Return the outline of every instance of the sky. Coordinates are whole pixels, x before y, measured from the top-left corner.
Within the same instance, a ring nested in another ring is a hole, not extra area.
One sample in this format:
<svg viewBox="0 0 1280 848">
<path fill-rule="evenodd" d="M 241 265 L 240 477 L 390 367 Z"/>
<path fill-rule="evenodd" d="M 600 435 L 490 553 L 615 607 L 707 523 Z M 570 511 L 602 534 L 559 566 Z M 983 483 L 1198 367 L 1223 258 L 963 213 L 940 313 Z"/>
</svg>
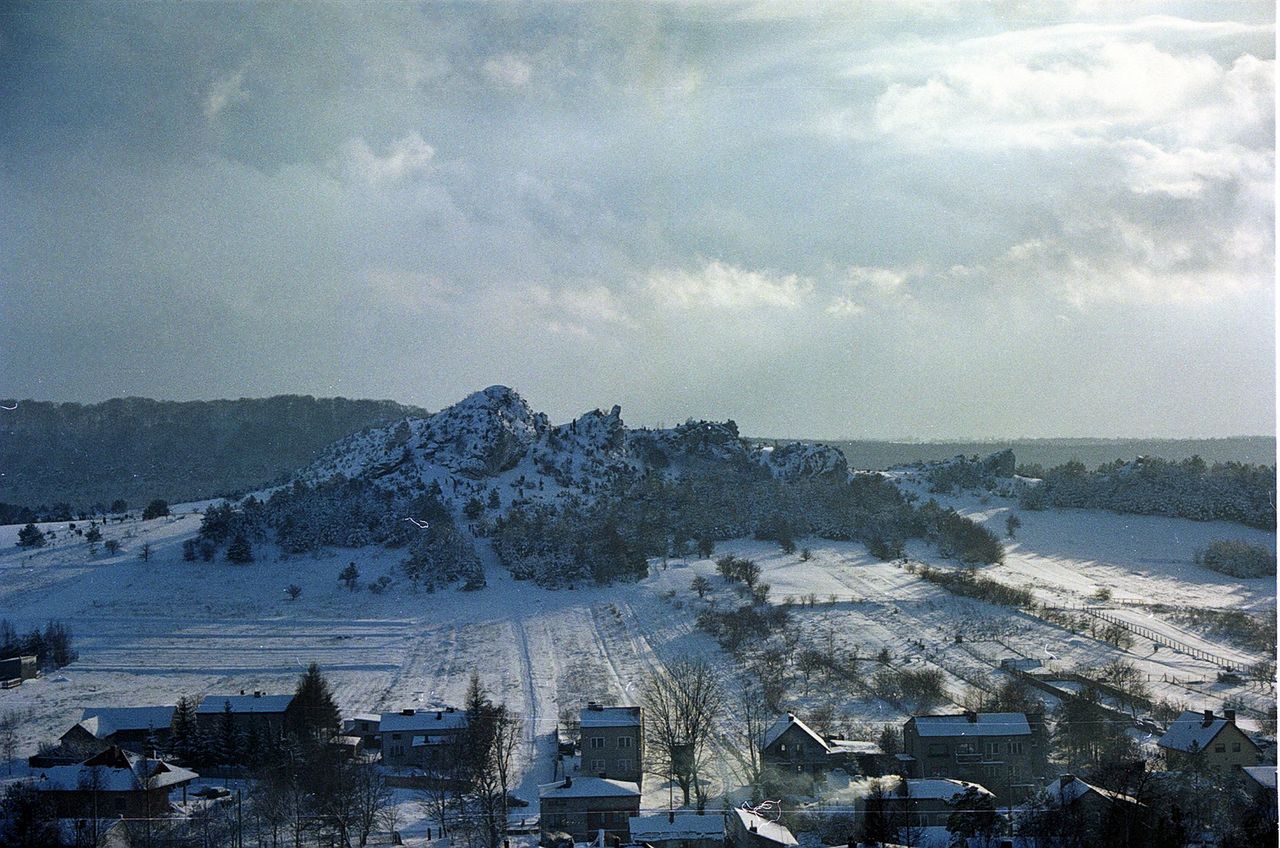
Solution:
<svg viewBox="0 0 1280 848">
<path fill-rule="evenodd" d="M 762 3 L 28 3 L 0 9 L 0 397 L 89 402 L 125 395 L 183 399 L 301 394 L 387 398 L 438 409 L 490 384 L 508 384 L 557 422 L 616 402 L 632 427 L 732 417 L 745 435 L 818 438 L 993 438 L 1074 436 L 1219 436 L 1276 432 L 1274 3 L 784 2 Z"/>
</svg>

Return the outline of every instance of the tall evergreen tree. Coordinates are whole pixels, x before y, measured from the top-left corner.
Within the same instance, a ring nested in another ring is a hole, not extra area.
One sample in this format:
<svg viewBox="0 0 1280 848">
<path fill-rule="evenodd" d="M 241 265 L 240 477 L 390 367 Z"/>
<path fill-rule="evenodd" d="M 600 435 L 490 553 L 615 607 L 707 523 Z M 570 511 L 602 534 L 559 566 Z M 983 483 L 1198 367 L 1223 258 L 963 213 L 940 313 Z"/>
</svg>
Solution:
<svg viewBox="0 0 1280 848">
<path fill-rule="evenodd" d="M 172 718 L 170 750 L 173 755 L 185 763 L 191 763 L 197 759 L 198 739 L 198 729 L 196 715 L 196 704 L 184 696 L 179 698 Z"/>
<path fill-rule="evenodd" d="M 331 687 L 317 663 L 312 662 L 299 680 L 291 710 L 291 726 L 287 729 L 302 741 L 323 744 L 339 731 L 341 722 L 339 711 L 334 700 Z"/>
</svg>

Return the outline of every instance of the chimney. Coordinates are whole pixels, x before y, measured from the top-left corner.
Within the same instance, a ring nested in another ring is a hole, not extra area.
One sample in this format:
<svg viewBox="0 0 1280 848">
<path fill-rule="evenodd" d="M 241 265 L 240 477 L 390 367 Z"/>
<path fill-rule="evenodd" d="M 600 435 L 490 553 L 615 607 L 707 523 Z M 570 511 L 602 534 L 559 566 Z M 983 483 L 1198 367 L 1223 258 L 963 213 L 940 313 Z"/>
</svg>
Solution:
<svg viewBox="0 0 1280 848">
<path fill-rule="evenodd" d="M 442 720 L 443 712 L 438 710 L 436 712 L 435 719 L 438 721 Z"/>
<path fill-rule="evenodd" d="M 570 775 L 566 775 L 564 782 L 561 787 L 562 788 L 567 789 L 572 787 L 572 779 Z"/>
<path fill-rule="evenodd" d="M 1212 709 L 1207 709 L 1203 711 L 1203 719 L 1202 726 L 1207 727 L 1211 725 L 1214 719 L 1214 717 Z"/>
<path fill-rule="evenodd" d="M 253 694 L 253 697 L 257 698 L 261 698 L 263 693 L 261 691 L 255 690 Z"/>
<path fill-rule="evenodd" d="M 668 817 L 668 823 L 674 823 L 674 810 L 669 810 Z"/>
<path fill-rule="evenodd" d="M 976 723 L 978 719 L 977 712 L 972 710 L 967 710 L 963 713 L 966 719 L 969 723 Z"/>
<path fill-rule="evenodd" d="M 239 693 L 242 696 L 246 694 L 246 691 L 243 689 L 241 689 Z"/>
<path fill-rule="evenodd" d="M 1224 709 L 1224 717 L 1227 722 L 1234 725 L 1235 724 L 1236 714 L 1234 709 Z"/>
<path fill-rule="evenodd" d="M 1065 790 L 1068 785 L 1074 780 L 1074 776 L 1070 773 L 1061 775 L 1059 782 L 1061 790 Z"/>
<path fill-rule="evenodd" d="M 412 708 L 403 708 L 401 714 L 403 716 L 414 716 L 416 711 Z"/>
</svg>

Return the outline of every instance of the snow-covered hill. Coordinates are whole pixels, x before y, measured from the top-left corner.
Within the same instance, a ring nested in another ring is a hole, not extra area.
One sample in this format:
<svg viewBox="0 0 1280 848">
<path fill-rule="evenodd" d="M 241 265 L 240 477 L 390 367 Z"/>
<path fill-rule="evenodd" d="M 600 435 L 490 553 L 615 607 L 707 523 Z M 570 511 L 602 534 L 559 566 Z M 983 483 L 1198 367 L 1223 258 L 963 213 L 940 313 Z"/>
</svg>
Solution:
<svg viewBox="0 0 1280 848">
<path fill-rule="evenodd" d="M 548 502 L 571 494 L 589 498 L 619 473 L 660 472 L 670 477 L 719 463 L 734 467 L 756 465 L 780 479 L 824 476 L 840 480 L 850 473 L 842 453 L 833 447 L 812 443 L 753 445 L 741 438 L 734 422 L 689 421 L 671 429 L 628 429 L 622 421 L 620 407 L 592 410 L 569 422 L 553 426 L 544 413 L 535 412 L 519 394 L 506 386 L 490 386 L 433 415 L 405 419 L 346 438 L 331 446 L 318 461 L 297 475 L 304 482 L 318 482 L 339 474 L 352 479 L 367 479 L 388 490 L 406 493 L 438 484 L 445 495 L 477 496 L 487 501 L 495 493 L 503 505 L 520 498 Z"/>
</svg>

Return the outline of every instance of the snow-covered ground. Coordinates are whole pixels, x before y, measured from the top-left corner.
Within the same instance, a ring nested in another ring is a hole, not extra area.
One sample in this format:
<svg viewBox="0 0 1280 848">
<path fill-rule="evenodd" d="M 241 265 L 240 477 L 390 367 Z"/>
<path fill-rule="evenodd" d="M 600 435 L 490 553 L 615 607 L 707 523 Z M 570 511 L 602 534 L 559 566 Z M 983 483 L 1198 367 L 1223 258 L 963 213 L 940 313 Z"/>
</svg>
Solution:
<svg viewBox="0 0 1280 848">
<path fill-rule="evenodd" d="M 553 732 L 561 710 L 578 710 L 588 699 L 637 703 L 645 673 L 681 656 L 707 657 L 734 678 L 735 663 L 693 625 L 701 602 L 689 587 L 695 575 L 707 575 L 721 599 L 729 593 L 710 559 L 654 561 L 651 576 L 637 584 L 552 591 L 511 579 L 482 547 L 489 584 L 484 590 L 414 593 L 394 568 L 404 552 L 370 548 L 283 559 L 271 545 L 259 546 L 255 563 L 183 562 L 181 543 L 196 534 L 201 518 L 186 507 L 171 518 L 108 524 L 104 534 L 123 543 L 118 555 L 90 554 L 84 539 L 56 523 L 57 538 L 41 549 L 18 549 L 16 526 L 0 527 L 0 615 L 23 631 L 59 618 L 72 629 L 80 660 L 59 672 L 0 693 L 0 711 L 31 710 L 21 732 L 21 758 L 62 734 L 87 706 L 173 703 L 179 696 L 245 690 L 290 693 L 308 662 L 319 661 L 345 714 L 460 702 L 473 670 L 494 695 L 524 716 L 528 736 L 517 794 L 537 804 L 537 784 L 552 780 Z M 1156 695 L 1215 710 L 1229 697 L 1262 711 L 1275 697 L 1254 685 L 1219 685 L 1215 666 L 1139 639 L 1127 653 L 1022 612 L 950 595 L 898 563 L 878 563 L 860 544 L 804 539 L 813 556 L 808 562 L 769 543 L 743 540 L 718 544 L 716 556 L 732 553 L 757 560 L 775 603 L 814 595 L 817 604 L 794 607 L 793 616 L 807 640 L 870 658 L 886 647 L 898 664 L 941 668 L 956 701 L 1007 657 L 1033 657 L 1061 670 L 1098 668 L 1117 657 L 1128 658 L 1150 677 Z M 1275 534 L 1229 525 L 1074 510 L 1018 512 L 1022 522 L 1003 565 L 983 569 L 992 579 L 1029 588 L 1045 601 L 1082 604 L 1104 587 L 1118 600 L 1260 611 L 1275 604 L 1276 580 L 1235 580 L 1191 564 L 1192 551 L 1217 538 L 1243 538 L 1275 546 Z M 795 681 L 790 697 L 800 711 L 829 704 L 843 724 L 897 722 L 905 718 L 896 708 L 848 689 Z M 1013 501 L 973 496 L 949 502 L 1001 532 Z M 1222 654 L 1238 650 L 1135 607 L 1145 623 Z M 361 573 L 361 590 L 351 592 L 336 579 L 340 570 L 354 560 Z M 666 786 L 646 779 L 646 807 L 666 807 Z M 911 559 L 949 567 L 928 546 L 915 542 L 907 549 Z M 381 595 L 362 587 L 386 573 L 397 583 Z M 303 588 L 295 601 L 284 592 L 290 583 Z M 153 546 L 149 562 L 138 557 L 144 543 Z"/>
</svg>

